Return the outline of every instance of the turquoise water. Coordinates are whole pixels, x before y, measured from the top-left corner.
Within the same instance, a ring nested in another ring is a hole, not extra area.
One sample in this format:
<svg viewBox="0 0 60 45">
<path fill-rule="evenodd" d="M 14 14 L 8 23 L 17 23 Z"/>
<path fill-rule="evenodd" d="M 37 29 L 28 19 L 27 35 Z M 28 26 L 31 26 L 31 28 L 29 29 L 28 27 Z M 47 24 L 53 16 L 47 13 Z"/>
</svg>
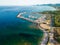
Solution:
<svg viewBox="0 0 60 45">
<path fill-rule="evenodd" d="M 10 6 L 0 6 L 0 45 L 25 45 L 23 44 L 32 45 L 37 45 L 38 41 L 40 41 L 43 35 L 43 32 L 39 29 L 38 28 L 36 25 L 30 22 L 23 20 L 19 18 L 17 18 L 17 15 L 22 12 L 28 12 L 25 14 L 26 16 L 30 15 L 30 13 L 34 12 L 38 12 L 50 10 L 56 10 L 52 7 L 46 6 L 26 6 L 28 7 L 22 6 L 12 6 L 14 7 Z M 39 17 L 37 14 L 37 19 Z M 33 15 L 34 15 L 34 14 L 33 13 Z"/>
<path fill-rule="evenodd" d="M 20 15 L 22 16 L 29 19 L 34 21 L 35 20 L 36 20 L 42 16 L 42 14 L 38 14 L 37 12 L 35 13 L 31 12 L 33 13 L 29 13 L 25 12 L 27 13 Z M 29 18 L 29 16 L 30 16 L 30 17 Z M 32 16 L 33 16 L 33 17 L 32 18 Z M 35 18 L 34 19 L 34 17 L 35 17 Z"/>
</svg>

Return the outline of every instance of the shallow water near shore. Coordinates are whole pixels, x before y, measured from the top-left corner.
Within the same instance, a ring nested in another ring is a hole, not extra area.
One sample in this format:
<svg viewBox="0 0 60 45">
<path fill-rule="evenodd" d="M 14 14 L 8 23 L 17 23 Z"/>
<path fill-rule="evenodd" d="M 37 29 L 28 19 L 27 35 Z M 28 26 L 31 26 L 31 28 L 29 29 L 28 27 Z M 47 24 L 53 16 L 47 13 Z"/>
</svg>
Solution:
<svg viewBox="0 0 60 45">
<path fill-rule="evenodd" d="M 26 16 L 31 15 L 29 13 L 36 12 L 44 11 L 51 10 L 53 9 L 54 11 L 54 8 L 47 6 L 46 9 L 44 9 L 45 7 L 44 6 L 40 6 L 40 9 L 39 6 L 32 7 L 32 6 L 27 7 L 13 6 L 14 7 L 8 6 L 0 6 L 0 45 L 38 45 L 38 42 L 41 41 L 43 34 L 43 33 L 40 29 L 39 30 L 37 26 L 36 28 L 36 25 L 30 22 L 23 20 L 19 18 L 17 18 L 17 15 L 22 12 L 27 12 L 26 15 L 28 13 L 28 15 Z M 42 9 L 43 9 L 43 10 L 42 11 Z M 38 15 L 37 14 L 37 16 L 38 16 Z"/>
</svg>

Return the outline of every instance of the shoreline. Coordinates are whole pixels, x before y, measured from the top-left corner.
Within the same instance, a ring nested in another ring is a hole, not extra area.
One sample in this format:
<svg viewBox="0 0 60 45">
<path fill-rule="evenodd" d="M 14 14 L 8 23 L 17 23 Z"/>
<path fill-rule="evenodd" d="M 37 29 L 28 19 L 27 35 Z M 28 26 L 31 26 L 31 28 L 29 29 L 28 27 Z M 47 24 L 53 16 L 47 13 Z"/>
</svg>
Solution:
<svg viewBox="0 0 60 45">
<path fill-rule="evenodd" d="M 45 31 L 45 29 L 41 27 L 41 26 L 44 26 L 44 25 L 42 25 L 40 26 L 40 23 L 44 22 L 45 21 L 44 18 L 46 18 L 46 15 L 44 15 L 36 20 L 37 20 L 33 21 L 33 23 L 36 22 L 40 30 L 42 30 L 43 31 L 43 37 L 42 37 L 43 39 L 42 39 L 41 45 L 45 44 L 46 45 L 48 41 L 48 37 L 47 36 L 49 35 L 47 34 L 49 32 Z M 17 17 L 19 18 L 22 18 L 20 17 L 21 16 L 21 14 L 18 15 Z M 23 19 L 26 19 L 26 18 L 23 18 Z M 29 21 L 29 20 L 26 20 Z M 24 13 L 23 13 L 24 14 Z M 42 20 L 43 20 L 43 21 Z M 41 21 L 42 21 L 42 22 Z M 45 26 L 46 26 L 46 25 Z M 48 26 L 47 27 L 48 27 Z"/>
</svg>

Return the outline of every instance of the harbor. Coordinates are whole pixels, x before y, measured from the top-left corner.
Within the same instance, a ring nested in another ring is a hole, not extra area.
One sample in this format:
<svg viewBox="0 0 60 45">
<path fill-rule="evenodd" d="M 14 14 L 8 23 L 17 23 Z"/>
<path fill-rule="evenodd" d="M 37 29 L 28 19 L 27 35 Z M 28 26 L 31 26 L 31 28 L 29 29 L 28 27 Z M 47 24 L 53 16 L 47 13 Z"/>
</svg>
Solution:
<svg viewBox="0 0 60 45">
<path fill-rule="evenodd" d="M 22 14 L 20 14 L 16 17 L 21 18 L 30 22 L 37 24 L 37 25 L 39 28 L 40 29 L 44 32 L 43 38 L 41 43 L 38 45 L 55 45 L 55 42 L 53 36 L 54 38 L 54 33 L 52 33 L 54 29 L 52 28 L 51 28 L 50 24 L 51 26 L 51 18 L 50 21 L 48 21 L 50 20 L 46 21 L 47 15 L 44 15 L 39 18 L 38 19 L 33 21 L 34 20 L 31 20 L 28 18 L 23 17 Z M 23 12 L 23 14 L 24 14 L 24 13 Z M 52 36 L 51 37 L 51 35 L 52 35 Z"/>
</svg>

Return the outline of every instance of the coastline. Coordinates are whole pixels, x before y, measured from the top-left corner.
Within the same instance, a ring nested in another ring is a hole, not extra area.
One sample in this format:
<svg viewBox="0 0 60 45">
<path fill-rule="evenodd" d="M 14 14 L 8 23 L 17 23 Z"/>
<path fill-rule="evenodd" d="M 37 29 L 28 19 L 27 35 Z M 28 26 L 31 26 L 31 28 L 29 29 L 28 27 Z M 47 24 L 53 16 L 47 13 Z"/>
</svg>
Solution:
<svg viewBox="0 0 60 45">
<path fill-rule="evenodd" d="M 48 41 L 48 32 L 47 31 L 46 32 L 44 27 L 42 28 L 41 26 L 44 26 L 44 25 L 40 25 L 41 23 L 45 21 L 46 15 L 44 15 L 36 20 L 37 20 L 33 21 L 33 24 L 35 22 L 37 23 L 38 27 L 40 30 L 43 31 L 43 37 L 42 37 L 42 40 L 40 41 L 41 45 L 45 44 L 46 45 Z M 22 18 L 20 17 L 21 16 L 21 14 L 18 15 L 17 17 L 19 18 Z M 45 25 L 49 29 L 48 26 Z M 26 20 L 29 21 L 29 20 Z M 41 22 L 41 21 L 43 21 Z M 24 13 L 23 13 L 24 14 Z M 24 19 L 24 18 L 23 18 Z M 42 42 L 41 42 L 42 41 Z"/>
</svg>

